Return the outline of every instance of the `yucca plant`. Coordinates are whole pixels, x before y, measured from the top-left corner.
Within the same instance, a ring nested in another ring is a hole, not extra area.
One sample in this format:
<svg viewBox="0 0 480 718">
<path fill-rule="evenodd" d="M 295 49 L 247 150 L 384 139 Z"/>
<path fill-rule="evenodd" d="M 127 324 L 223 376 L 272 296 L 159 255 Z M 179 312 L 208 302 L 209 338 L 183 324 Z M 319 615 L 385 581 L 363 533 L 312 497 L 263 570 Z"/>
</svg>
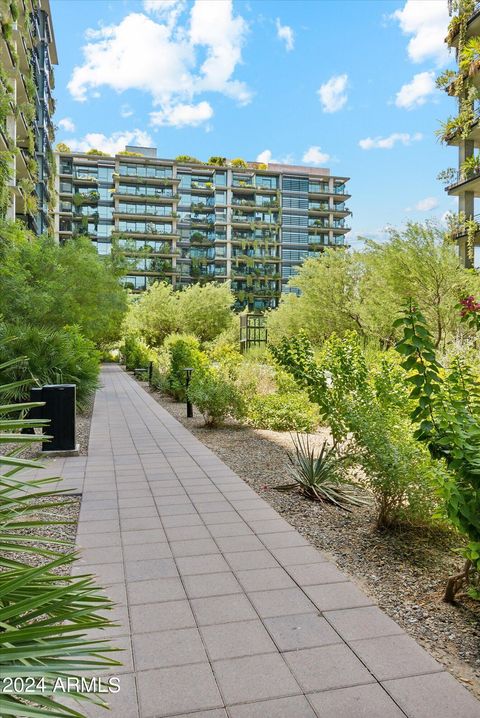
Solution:
<svg viewBox="0 0 480 718">
<path fill-rule="evenodd" d="M 4 718 L 29 717 L 84 718 L 81 711 L 61 705 L 63 694 L 53 692 L 57 681 L 83 673 L 120 665 L 106 654 L 113 650 L 105 640 L 90 640 L 87 631 L 114 625 L 98 611 L 108 610 L 112 605 L 95 584 L 92 575 L 69 576 L 70 569 L 78 557 L 67 542 L 45 536 L 45 529 L 54 524 L 65 524 L 71 522 L 48 519 L 48 511 L 71 502 L 64 492 L 47 488 L 59 478 L 23 479 L 18 476 L 22 470 L 43 468 L 37 461 L 20 457 L 25 446 L 41 439 L 39 435 L 18 433 L 25 428 L 37 428 L 45 425 L 44 421 L 25 418 L 27 410 L 40 404 L 29 403 L 17 404 L 0 404 L 0 674 L 4 687 L 0 694 L 0 715 Z M 95 694 L 71 692 L 71 696 L 105 705 Z M 0 399 L 21 387 L 19 381 L 0 387 Z M 0 364 L 0 372 L 7 370 L 14 364 L 14 360 Z M 16 677 L 11 693 L 5 691 Z M 41 687 L 35 688 L 41 680 Z"/>
<path fill-rule="evenodd" d="M 342 470 L 346 457 L 339 456 L 335 447 L 330 446 L 325 439 L 317 455 L 315 448 L 311 446 L 309 436 L 297 433 L 295 438 L 292 437 L 294 446 L 294 455 L 288 454 L 291 465 L 291 475 L 295 482 L 275 487 L 278 491 L 286 491 L 297 489 L 308 498 L 318 501 L 328 502 L 348 511 L 351 511 L 351 506 L 361 506 L 370 502 L 366 494 L 353 484 L 344 478 Z"/>
</svg>

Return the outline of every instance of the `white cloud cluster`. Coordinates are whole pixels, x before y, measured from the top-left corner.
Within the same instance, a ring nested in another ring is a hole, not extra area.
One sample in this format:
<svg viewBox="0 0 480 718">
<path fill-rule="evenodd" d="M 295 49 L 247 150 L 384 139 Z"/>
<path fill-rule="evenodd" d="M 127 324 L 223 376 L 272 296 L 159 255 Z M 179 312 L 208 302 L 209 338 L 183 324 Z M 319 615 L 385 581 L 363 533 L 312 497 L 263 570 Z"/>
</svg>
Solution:
<svg viewBox="0 0 480 718">
<path fill-rule="evenodd" d="M 144 0 L 144 9 L 150 14 L 130 13 L 118 23 L 88 33 L 88 41 L 83 48 L 84 63 L 74 68 L 68 87 L 75 100 L 85 101 L 90 93 L 100 86 L 108 86 L 119 93 L 133 89 L 150 93 L 154 106 L 159 108 L 152 116 L 153 123 L 172 124 L 179 118 L 181 126 L 190 113 L 195 126 L 201 114 L 207 120 L 212 115 L 205 110 L 207 103 L 192 104 L 193 97 L 204 92 L 217 92 L 232 98 L 242 104 L 250 102 L 251 93 L 244 83 L 233 78 L 237 65 L 241 63 L 243 47 L 248 28 L 244 18 L 233 13 L 232 0 L 196 0 L 190 8 L 188 22 L 180 23 L 179 16 L 186 6 L 181 0 Z"/>
<path fill-rule="evenodd" d="M 396 95 L 395 106 L 409 110 L 422 105 L 426 103 L 428 98 L 436 93 L 435 74 L 433 71 L 426 71 L 414 75 L 411 82 L 403 85 Z"/>
<path fill-rule="evenodd" d="M 333 113 L 338 111 L 344 107 L 348 99 L 346 92 L 348 81 L 348 74 L 333 75 L 326 83 L 322 84 L 317 92 L 324 112 L 329 113 Z"/>
<path fill-rule="evenodd" d="M 377 137 L 373 138 L 369 137 L 359 141 L 360 148 L 364 150 L 377 149 L 392 149 L 395 145 L 399 143 L 405 146 L 407 146 L 416 141 L 420 141 L 423 137 L 421 133 L 416 133 L 412 135 L 408 133 L 393 133 L 386 137 Z"/>
<path fill-rule="evenodd" d="M 324 165 L 330 161 L 330 155 L 321 151 L 321 148 L 318 146 L 312 146 L 307 149 L 303 155 L 302 160 L 305 164 L 316 166 Z"/>
<path fill-rule="evenodd" d="M 276 20 L 277 38 L 285 42 L 285 47 L 287 51 L 292 51 L 294 48 L 294 34 L 293 30 L 290 26 L 286 25 L 282 25 L 280 20 L 278 17 Z"/>
<path fill-rule="evenodd" d="M 58 121 L 58 127 L 66 132 L 74 132 L 75 130 L 75 125 L 71 118 L 67 117 L 63 118 Z"/>
<path fill-rule="evenodd" d="M 152 125 L 158 126 L 167 125 L 179 127 L 190 126 L 197 126 L 210 119 L 213 115 L 213 110 L 210 104 L 206 100 L 196 104 L 178 104 L 150 114 L 151 121 Z"/>
<path fill-rule="evenodd" d="M 85 152 L 93 148 L 97 149 L 112 155 L 124 149 L 126 145 L 133 144 L 139 146 L 144 146 L 148 147 L 153 145 L 153 140 L 147 132 L 137 129 L 129 131 L 112 133 L 109 137 L 101 133 L 88 133 L 81 139 L 76 139 L 68 140 L 68 144 L 73 151 Z"/>
<path fill-rule="evenodd" d="M 426 197 L 415 204 L 413 208 L 407 208 L 406 211 L 411 212 L 411 211 L 428 212 L 438 207 L 439 205 L 437 198 L 433 197 Z"/>
<path fill-rule="evenodd" d="M 428 60 L 434 60 L 438 66 L 446 64 L 449 58 L 448 50 L 444 40 L 449 22 L 448 7 L 446 0 L 407 0 L 403 8 L 395 11 L 392 17 L 399 22 L 402 31 L 407 35 L 411 35 L 407 48 L 408 55 L 413 62 L 418 63 Z"/>
<path fill-rule="evenodd" d="M 257 155 L 256 160 L 258 162 L 267 164 L 271 163 L 276 164 L 293 164 L 293 157 L 290 153 L 281 158 L 274 158 L 271 149 L 265 149 Z"/>
<path fill-rule="evenodd" d="M 330 161 L 331 157 L 326 153 L 322 152 L 320 146 L 312 146 L 303 153 L 302 162 L 313 166 L 321 166 Z M 278 159 L 273 157 L 273 152 L 269 149 L 265 149 L 257 155 L 256 160 L 257 162 L 269 164 L 269 163 L 278 164 L 294 164 L 294 158 L 292 154 L 288 154 L 283 157 Z"/>
</svg>

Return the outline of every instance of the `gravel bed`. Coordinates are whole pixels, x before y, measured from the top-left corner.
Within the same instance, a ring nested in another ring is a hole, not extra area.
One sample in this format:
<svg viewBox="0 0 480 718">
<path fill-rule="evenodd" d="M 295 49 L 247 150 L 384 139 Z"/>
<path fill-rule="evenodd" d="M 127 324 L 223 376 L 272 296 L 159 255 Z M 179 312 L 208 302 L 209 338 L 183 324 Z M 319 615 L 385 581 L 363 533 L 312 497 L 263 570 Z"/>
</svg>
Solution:
<svg viewBox="0 0 480 718">
<path fill-rule="evenodd" d="M 272 487 L 286 482 L 289 463 L 286 451 L 293 449 L 289 433 L 250 429 L 232 421 L 219 429 L 205 429 L 200 415 L 195 411 L 194 419 L 186 419 L 185 405 L 152 391 L 156 400 L 218 456 L 314 545 L 325 553 L 368 594 L 376 600 L 381 608 L 397 622 L 480 699 L 480 602 L 472 600 L 466 595 L 460 595 L 455 606 L 443 603 L 441 599 L 447 576 L 460 570 L 463 562 L 454 552 L 459 542 L 458 537 L 444 531 L 407 528 L 393 532 L 374 531 L 374 513 L 371 507 L 356 509 L 351 513 L 302 498 L 299 494 L 278 492 Z M 328 433 L 324 430 L 316 434 L 319 444 Z M 147 390 L 148 384 L 140 382 Z"/>
</svg>

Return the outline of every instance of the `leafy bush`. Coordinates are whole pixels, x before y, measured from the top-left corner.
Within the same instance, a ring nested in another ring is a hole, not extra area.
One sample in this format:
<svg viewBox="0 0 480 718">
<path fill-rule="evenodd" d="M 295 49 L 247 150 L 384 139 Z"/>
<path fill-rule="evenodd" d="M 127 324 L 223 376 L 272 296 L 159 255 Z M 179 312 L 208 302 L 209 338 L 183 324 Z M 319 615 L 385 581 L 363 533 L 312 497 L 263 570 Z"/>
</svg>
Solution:
<svg viewBox="0 0 480 718">
<path fill-rule="evenodd" d="M 347 510 L 353 505 L 361 505 L 369 502 L 367 497 L 363 496 L 358 487 L 345 479 L 344 464 L 344 457 L 340 457 L 334 447 L 328 445 L 327 441 L 324 441 L 319 454 L 310 445 L 309 437 L 303 437 L 297 434 L 294 444 L 295 454 L 293 458 L 289 453 L 289 459 L 292 465 L 292 476 L 295 483 L 274 487 L 278 490 L 285 491 L 297 488 L 309 499 L 331 503 Z"/>
<path fill-rule="evenodd" d="M 28 704 L 24 693 L 2 694 L 0 701 L 1 714 L 5 716 L 55 716 L 66 718 L 73 715 L 72 710 L 61 705 L 55 693 L 49 693 L 57 678 L 62 678 L 66 684 L 68 678 L 104 668 L 113 669 L 120 664 L 106 655 L 111 649 L 105 641 L 89 638 L 88 630 L 107 629 L 114 624 L 101 613 L 113 606 L 95 584 L 92 575 L 72 576 L 69 571 L 78 558 L 69 545 L 58 542 L 52 546 L 52 537 L 48 530 L 53 521 L 47 517 L 49 510 L 67 505 L 68 498 L 59 500 L 57 485 L 58 478 L 27 480 L 18 475 L 23 468 L 39 469 L 37 461 L 17 458 L 18 450 L 35 441 L 41 440 L 39 436 L 18 433 L 22 429 L 36 428 L 46 423 L 20 418 L 29 406 L 20 404 L 0 406 L 0 417 L 2 425 L 2 443 L 12 444 L 14 448 L 0 458 L 4 468 L 0 474 L 0 617 L 3 638 L 0 662 L 1 678 L 45 679 L 45 692 L 38 696 L 28 694 Z M 74 696 L 83 701 L 100 700 L 95 694 L 79 693 Z M 10 396 L 15 386 L 0 386 L 0 397 Z M 0 375 L 13 368 L 0 364 Z M 80 707 L 74 714 L 81 718 L 85 715 Z M 50 482 L 54 489 L 47 488 Z"/>
<path fill-rule="evenodd" d="M 146 344 L 137 336 L 130 334 L 125 337 L 122 351 L 127 371 L 132 371 L 138 368 L 148 368 L 149 364 L 153 357 L 153 353 Z"/>
<path fill-rule="evenodd" d="M 194 373 L 188 392 L 188 396 L 191 402 L 197 407 L 204 417 L 206 426 L 214 427 L 224 421 L 227 417 L 240 418 L 243 412 L 243 404 L 241 396 L 235 386 L 226 373 L 216 369 L 210 369 L 200 372 Z"/>
<path fill-rule="evenodd" d="M 395 324 L 403 330 L 403 336 L 396 349 L 404 358 L 402 366 L 409 373 L 408 380 L 412 388 L 410 396 L 415 405 L 410 418 L 419 426 L 414 436 L 428 447 L 432 455 L 444 461 L 448 468 L 439 484 L 447 515 L 454 527 L 467 537 L 468 545 L 464 553 L 466 563 L 463 572 L 448 581 L 444 597 L 445 601 L 453 601 L 456 593 L 469 579 L 471 573 L 480 572 L 480 385 L 477 372 L 460 357 L 453 361 L 449 370 L 443 370 L 437 358 L 434 341 L 423 315 L 411 301 Z"/>
<path fill-rule="evenodd" d="M 295 393 L 273 393 L 254 397 L 248 402 L 247 415 L 248 423 L 257 428 L 278 431 L 290 431 L 315 432 L 320 422 L 318 407 L 311 403 L 306 392 L 297 392 Z"/>
<path fill-rule="evenodd" d="M 207 357 L 200 349 L 200 344 L 198 340 L 195 336 L 183 334 L 172 334 L 164 341 L 164 351 L 169 353 L 170 359 L 170 365 L 167 377 L 166 386 L 168 392 L 178 401 L 186 401 L 186 377 L 185 368 L 193 368 L 192 378 L 198 378 L 208 368 L 208 361 Z"/>
<path fill-rule="evenodd" d="M 300 386 L 306 387 L 312 400 L 318 403 L 323 420 L 329 424 L 336 445 L 345 440 L 351 440 L 351 457 L 363 470 L 363 481 L 375 497 L 377 509 L 377 527 L 383 528 L 405 521 L 425 521 L 431 517 L 434 507 L 434 487 L 442 473 L 442 466 L 430 458 L 414 439 L 412 426 L 408 416 L 408 405 L 402 406 L 401 396 L 406 397 L 404 371 L 385 357 L 373 368 L 368 366 L 357 336 L 351 331 L 342 338 L 332 335 L 322 348 L 318 364 L 315 359 L 312 345 L 303 333 L 289 340 L 285 338 L 273 352 L 276 359 L 286 370 L 291 372 Z M 393 395 L 389 390 L 395 383 Z"/>
<path fill-rule="evenodd" d="M 76 387 L 77 404 L 80 409 L 84 408 L 98 386 L 99 362 L 100 356 L 93 343 L 81 335 L 77 327 L 66 327 L 59 330 L 20 324 L 10 325 L 0 324 L 0 362 L 6 362 L 21 357 L 28 358 L 28 362 L 17 363 L 5 369 L 0 374 L 0 381 L 8 382 L 30 379 L 36 384 L 75 383 Z M 21 387 L 14 390 L 14 398 L 18 400 L 28 399 L 28 391 Z"/>
</svg>

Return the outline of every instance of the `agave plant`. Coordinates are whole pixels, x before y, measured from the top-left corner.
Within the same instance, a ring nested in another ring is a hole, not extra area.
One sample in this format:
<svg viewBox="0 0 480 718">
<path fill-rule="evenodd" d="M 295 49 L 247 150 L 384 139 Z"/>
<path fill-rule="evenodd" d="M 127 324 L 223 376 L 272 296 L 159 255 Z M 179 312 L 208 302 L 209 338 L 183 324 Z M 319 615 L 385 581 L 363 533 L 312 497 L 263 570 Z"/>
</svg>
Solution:
<svg viewBox="0 0 480 718">
<path fill-rule="evenodd" d="M 42 427 L 46 422 L 25 418 L 26 411 L 40 404 L 32 403 L 0 405 L 0 448 L 5 447 L 0 453 L 0 674 L 4 687 L 0 694 L 0 715 L 5 717 L 38 718 L 45 716 L 61 718 L 83 718 L 83 712 L 61 705 L 61 694 L 53 691 L 56 682 L 82 673 L 119 665 L 117 661 L 107 655 L 112 649 L 105 640 L 88 639 L 88 629 L 107 628 L 114 624 L 98 611 L 108 610 L 112 605 L 95 584 L 92 575 L 69 576 L 70 569 L 78 557 L 69 544 L 41 533 L 54 523 L 70 523 L 66 521 L 53 521 L 48 518 L 48 510 L 72 502 L 64 493 L 59 502 L 61 491 L 49 489 L 49 484 L 58 482 L 58 478 L 23 479 L 18 476 L 22 470 L 43 468 L 37 461 L 19 456 L 26 445 L 41 439 L 39 435 L 18 433 L 23 429 Z M 71 696 L 105 705 L 96 695 L 72 691 Z M 0 386 L 0 398 L 19 388 L 21 382 Z M 0 372 L 12 366 L 13 362 L 0 364 Z M 13 686 L 12 692 L 5 691 L 8 685 Z"/>
<path fill-rule="evenodd" d="M 318 454 L 310 444 L 310 438 L 297 433 L 296 438 L 292 437 L 295 451 L 293 456 L 288 454 L 291 465 L 291 475 L 295 482 L 275 487 L 278 490 L 285 491 L 298 489 L 308 498 L 318 501 L 328 502 L 348 511 L 354 506 L 364 505 L 370 502 L 368 497 L 356 486 L 344 478 L 342 469 L 347 456 L 339 456 L 335 447 L 330 446 L 325 439 Z"/>
</svg>

